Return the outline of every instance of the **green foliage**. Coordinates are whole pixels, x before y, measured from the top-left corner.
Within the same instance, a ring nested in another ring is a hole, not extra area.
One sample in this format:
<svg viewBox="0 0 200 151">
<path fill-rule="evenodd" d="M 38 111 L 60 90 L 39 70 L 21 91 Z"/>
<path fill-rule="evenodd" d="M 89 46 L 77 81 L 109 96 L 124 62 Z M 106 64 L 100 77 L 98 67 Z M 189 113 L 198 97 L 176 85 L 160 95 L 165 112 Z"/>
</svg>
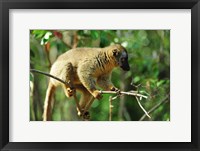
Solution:
<svg viewBox="0 0 200 151">
<path fill-rule="evenodd" d="M 68 50 L 74 47 L 104 47 L 116 43 L 120 43 L 127 49 L 129 56 L 129 63 L 132 70 L 125 72 L 118 68 L 113 71 L 111 79 L 114 85 L 124 91 L 128 91 L 132 90 L 137 91 L 141 94 L 148 96 L 148 99 L 142 99 L 141 102 L 142 106 L 148 111 L 164 100 L 169 95 L 170 89 L 170 30 L 56 30 L 52 31 L 48 30 L 32 30 L 30 33 L 30 67 L 36 69 L 46 72 L 49 72 L 51 66 L 58 56 Z M 32 95 L 30 95 L 30 120 L 42 120 L 43 105 L 49 78 L 43 75 L 37 74 L 30 74 L 30 81 L 32 86 L 30 89 Z M 112 121 L 137 121 L 142 117 L 144 113 L 137 103 L 135 97 L 131 96 L 123 96 L 113 101 Z M 56 92 L 54 99 L 53 120 L 57 121 L 62 120 L 81 120 L 77 115 L 76 110 L 76 106 L 73 98 L 66 98 L 61 88 L 59 88 Z M 109 118 L 109 95 L 103 95 L 103 99 L 99 101 L 95 100 L 90 110 L 91 120 L 96 121 L 107 121 Z M 170 105 L 169 100 L 150 113 L 152 119 L 145 118 L 144 120 L 166 121 L 170 119 Z"/>
</svg>

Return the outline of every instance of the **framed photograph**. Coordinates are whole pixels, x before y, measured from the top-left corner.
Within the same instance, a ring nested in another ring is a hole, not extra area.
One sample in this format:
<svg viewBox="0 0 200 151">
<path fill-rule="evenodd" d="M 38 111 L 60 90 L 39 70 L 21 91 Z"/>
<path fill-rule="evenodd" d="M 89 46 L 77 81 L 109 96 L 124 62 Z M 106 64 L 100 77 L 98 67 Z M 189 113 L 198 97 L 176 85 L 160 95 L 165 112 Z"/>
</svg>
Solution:
<svg viewBox="0 0 200 151">
<path fill-rule="evenodd" d="M 1 12 L 0 28 L 1 38 L 0 61 L 1 96 L 0 101 L 1 139 L 0 144 L 1 150 L 108 150 L 112 149 L 125 150 L 200 150 L 199 138 L 200 134 L 199 125 L 199 98 L 198 94 L 199 80 L 199 27 L 200 4 L 199 0 L 165 1 L 137 1 L 133 0 L 122 1 L 118 0 L 114 1 L 75 1 L 31 0 L 27 1 L 21 0 L 1 0 L 0 5 Z"/>
</svg>

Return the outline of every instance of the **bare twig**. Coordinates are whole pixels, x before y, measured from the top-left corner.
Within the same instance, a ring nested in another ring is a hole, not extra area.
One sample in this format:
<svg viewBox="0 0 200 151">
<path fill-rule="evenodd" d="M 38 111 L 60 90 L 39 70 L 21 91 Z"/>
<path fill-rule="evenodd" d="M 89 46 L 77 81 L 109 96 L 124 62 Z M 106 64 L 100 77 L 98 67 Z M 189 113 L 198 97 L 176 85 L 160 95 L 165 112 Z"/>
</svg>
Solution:
<svg viewBox="0 0 200 151">
<path fill-rule="evenodd" d="M 112 121 L 112 107 L 113 109 L 112 100 L 112 96 L 110 96 L 109 99 L 109 121 Z"/>
<path fill-rule="evenodd" d="M 124 96 L 124 94 L 122 94 L 118 95 L 114 96 L 116 97 L 112 97 L 112 100 L 114 100 L 118 98 L 119 97 Z M 100 92 L 101 92 L 101 91 L 100 90 Z"/>
<path fill-rule="evenodd" d="M 148 97 L 144 95 L 134 92 L 136 91 L 132 92 L 128 92 L 120 91 L 120 94 L 130 95 L 140 97 L 147 99 Z M 118 92 L 114 91 L 100 91 L 100 93 L 105 94 L 118 94 Z"/>
<path fill-rule="evenodd" d="M 55 79 L 68 86 L 69 86 L 69 83 L 62 80 L 52 75 L 45 72 L 39 71 L 40 70 L 30 69 L 31 72 L 34 72 L 42 74 L 50 77 Z"/>
<path fill-rule="evenodd" d="M 152 113 L 154 111 L 159 108 L 162 104 L 167 103 L 169 100 L 169 95 L 167 95 L 162 101 L 153 107 L 148 111 L 148 114 Z M 146 116 L 146 114 L 145 114 L 138 120 L 140 121 L 144 120 Z"/>
<path fill-rule="evenodd" d="M 151 118 L 149 114 L 147 112 L 143 107 L 140 102 L 141 99 L 143 98 L 147 98 L 147 96 L 142 95 L 138 93 L 138 91 L 123 92 L 123 91 L 118 92 L 116 91 L 99 91 L 103 94 L 118 94 L 114 97 L 111 97 L 110 95 L 109 102 L 109 121 L 113 120 L 112 119 L 112 107 L 113 109 L 112 101 L 121 96 L 127 94 L 125 95 L 130 95 L 135 96 L 138 103 L 141 109 L 144 111 L 145 115 L 149 117 L 150 118 Z M 139 96 L 139 100 L 138 98 Z"/>
<path fill-rule="evenodd" d="M 137 96 L 136 99 L 140 107 L 144 112 L 147 117 L 151 118 L 151 117 L 143 107 L 140 102 Z"/>
</svg>

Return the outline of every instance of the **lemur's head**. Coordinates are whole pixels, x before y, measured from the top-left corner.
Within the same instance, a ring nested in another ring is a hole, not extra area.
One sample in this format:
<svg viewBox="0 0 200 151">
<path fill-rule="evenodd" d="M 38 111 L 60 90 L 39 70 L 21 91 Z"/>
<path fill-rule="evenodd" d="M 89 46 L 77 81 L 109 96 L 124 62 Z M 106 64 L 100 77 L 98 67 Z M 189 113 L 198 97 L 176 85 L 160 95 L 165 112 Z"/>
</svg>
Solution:
<svg viewBox="0 0 200 151">
<path fill-rule="evenodd" d="M 125 48 L 119 44 L 116 44 L 111 46 L 112 50 L 112 54 L 114 57 L 116 61 L 117 66 L 119 66 L 125 71 L 129 71 L 130 69 L 130 67 L 128 61 L 128 54 Z"/>
</svg>

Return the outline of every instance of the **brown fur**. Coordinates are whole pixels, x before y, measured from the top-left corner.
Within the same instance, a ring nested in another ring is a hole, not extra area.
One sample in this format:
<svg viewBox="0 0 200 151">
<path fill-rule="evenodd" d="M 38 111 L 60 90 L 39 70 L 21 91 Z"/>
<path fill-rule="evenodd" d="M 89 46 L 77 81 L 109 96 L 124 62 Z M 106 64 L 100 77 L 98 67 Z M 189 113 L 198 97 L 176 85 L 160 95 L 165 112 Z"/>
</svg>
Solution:
<svg viewBox="0 0 200 151">
<path fill-rule="evenodd" d="M 73 95 L 75 89 L 82 93 L 82 97 L 80 102 L 80 106 L 84 109 L 86 105 L 92 98 L 92 96 L 97 99 L 101 99 L 101 95 L 97 89 L 95 84 L 97 84 L 105 90 L 117 90 L 114 86 L 110 81 L 111 71 L 112 73 L 113 68 L 119 66 L 116 58 L 116 54 L 121 53 L 125 49 L 120 45 L 113 45 L 108 47 L 102 48 L 78 48 L 72 49 L 59 56 L 58 58 L 52 66 L 50 74 L 55 76 L 65 81 L 70 83 L 70 86 L 67 86 L 52 78 L 50 78 L 49 85 L 46 96 L 44 110 L 44 120 L 50 119 L 50 117 L 45 118 L 46 116 L 50 116 L 46 110 L 49 110 L 50 100 L 52 95 L 51 92 L 51 88 L 54 88 L 60 85 L 62 86 L 67 97 L 69 97 Z"/>
</svg>

